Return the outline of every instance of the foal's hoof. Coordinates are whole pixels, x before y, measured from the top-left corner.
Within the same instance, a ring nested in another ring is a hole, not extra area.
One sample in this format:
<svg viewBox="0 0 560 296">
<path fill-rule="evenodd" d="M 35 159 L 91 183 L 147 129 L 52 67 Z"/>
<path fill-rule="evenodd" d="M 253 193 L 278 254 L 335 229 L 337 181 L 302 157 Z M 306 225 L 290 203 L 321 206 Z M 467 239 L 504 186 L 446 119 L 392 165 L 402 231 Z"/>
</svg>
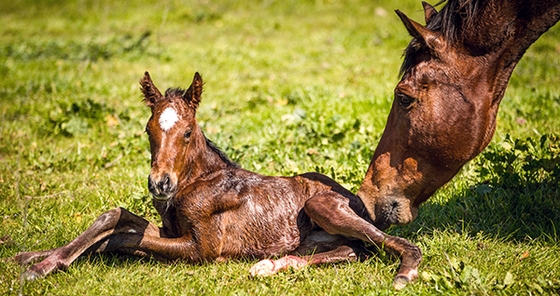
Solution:
<svg viewBox="0 0 560 296">
<path fill-rule="evenodd" d="M 275 265 L 273 261 L 268 259 L 266 259 L 260 261 L 251 267 L 250 271 L 249 271 L 252 277 L 261 276 L 267 276 L 271 275 L 275 273 Z"/>
<path fill-rule="evenodd" d="M 406 276 L 404 276 L 400 275 L 396 277 L 393 282 L 393 286 L 395 290 L 400 290 L 404 288 L 407 284 L 411 282 Z"/>
<path fill-rule="evenodd" d="M 20 253 L 14 256 L 10 257 L 9 256 L 9 260 L 18 264 L 23 265 L 27 264 L 29 262 L 28 258 L 25 257 L 25 253 Z"/>
<path fill-rule="evenodd" d="M 11 257 L 11 260 L 21 265 L 26 265 L 37 261 L 47 256 L 45 255 L 42 256 L 38 255 L 38 252 L 23 252 Z"/>
<path fill-rule="evenodd" d="M 42 277 L 40 274 L 32 270 L 27 270 L 22 274 L 22 278 L 26 281 L 34 281 Z"/>
<path fill-rule="evenodd" d="M 416 269 L 411 269 L 407 271 L 409 272 L 399 274 L 396 276 L 393 282 L 393 286 L 395 290 L 400 290 L 404 288 L 408 284 L 413 282 L 417 279 L 418 275 Z"/>
</svg>

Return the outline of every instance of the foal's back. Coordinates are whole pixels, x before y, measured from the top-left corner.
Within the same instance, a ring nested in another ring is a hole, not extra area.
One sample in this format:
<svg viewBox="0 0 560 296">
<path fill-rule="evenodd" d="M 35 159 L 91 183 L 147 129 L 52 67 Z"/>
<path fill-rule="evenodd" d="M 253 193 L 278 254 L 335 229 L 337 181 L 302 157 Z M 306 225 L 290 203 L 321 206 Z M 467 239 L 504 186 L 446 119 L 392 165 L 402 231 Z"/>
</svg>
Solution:
<svg viewBox="0 0 560 296">
<path fill-rule="evenodd" d="M 335 190 L 354 196 L 329 178 L 320 174 L 312 173 L 291 177 L 277 177 L 265 176 L 239 168 L 230 167 L 213 174 L 211 178 L 202 179 L 178 192 L 175 198 L 177 210 L 182 216 L 177 218 L 189 220 L 194 235 L 203 238 L 206 242 L 200 241 L 202 248 L 207 250 L 207 259 L 239 257 L 249 257 L 262 258 L 294 252 L 312 231 L 314 226 L 303 209 L 306 201 L 317 193 Z"/>
</svg>

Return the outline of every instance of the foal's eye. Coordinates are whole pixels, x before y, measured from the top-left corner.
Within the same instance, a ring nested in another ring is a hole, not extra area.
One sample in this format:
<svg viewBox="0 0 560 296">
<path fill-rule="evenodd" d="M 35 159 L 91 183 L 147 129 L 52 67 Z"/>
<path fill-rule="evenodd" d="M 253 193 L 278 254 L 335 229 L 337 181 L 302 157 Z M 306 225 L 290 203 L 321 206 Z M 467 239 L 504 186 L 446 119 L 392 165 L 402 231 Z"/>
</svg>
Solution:
<svg viewBox="0 0 560 296">
<path fill-rule="evenodd" d="M 412 104 L 413 103 L 415 99 L 412 98 L 406 95 L 402 94 L 397 94 L 397 96 L 398 102 L 400 106 L 405 108 Z"/>
<path fill-rule="evenodd" d="M 189 139 L 191 135 L 191 131 L 186 131 L 184 134 L 184 138 L 187 139 Z"/>
</svg>

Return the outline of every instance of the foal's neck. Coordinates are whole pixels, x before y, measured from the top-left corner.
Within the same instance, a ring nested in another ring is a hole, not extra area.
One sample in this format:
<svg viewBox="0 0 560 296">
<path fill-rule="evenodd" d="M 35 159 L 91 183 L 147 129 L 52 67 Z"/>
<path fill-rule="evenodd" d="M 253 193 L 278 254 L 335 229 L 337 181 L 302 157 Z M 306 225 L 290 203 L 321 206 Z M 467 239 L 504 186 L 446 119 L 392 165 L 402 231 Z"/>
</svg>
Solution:
<svg viewBox="0 0 560 296">
<path fill-rule="evenodd" d="M 182 179 L 189 184 L 205 177 L 224 170 L 229 167 L 237 167 L 237 165 L 229 160 L 214 144 L 205 137 L 201 130 L 198 130 L 196 136 L 193 140 L 193 147 L 191 148 L 194 153 L 188 157 L 188 163 L 186 171 Z"/>
</svg>

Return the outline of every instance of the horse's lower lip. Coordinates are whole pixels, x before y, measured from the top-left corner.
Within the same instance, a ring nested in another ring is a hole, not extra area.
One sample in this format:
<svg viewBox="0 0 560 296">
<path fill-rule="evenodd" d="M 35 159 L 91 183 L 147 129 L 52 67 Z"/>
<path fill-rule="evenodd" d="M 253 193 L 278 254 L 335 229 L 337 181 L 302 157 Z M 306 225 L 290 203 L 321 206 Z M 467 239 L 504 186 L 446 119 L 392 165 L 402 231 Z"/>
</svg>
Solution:
<svg viewBox="0 0 560 296">
<path fill-rule="evenodd" d="M 171 199 L 172 195 L 156 195 L 152 194 L 153 198 L 157 200 L 163 201 L 167 201 L 167 200 Z"/>
</svg>

